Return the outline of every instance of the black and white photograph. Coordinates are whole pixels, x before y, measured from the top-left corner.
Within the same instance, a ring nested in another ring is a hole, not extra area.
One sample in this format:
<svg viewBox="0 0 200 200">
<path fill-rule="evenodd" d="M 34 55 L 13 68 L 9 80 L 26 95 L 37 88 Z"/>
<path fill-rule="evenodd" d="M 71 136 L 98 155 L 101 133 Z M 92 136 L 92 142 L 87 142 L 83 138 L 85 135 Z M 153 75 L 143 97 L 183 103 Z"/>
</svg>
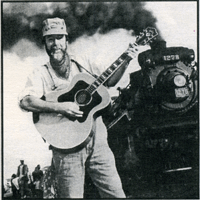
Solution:
<svg viewBox="0 0 200 200">
<path fill-rule="evenodd" d="M 1 199 L 66 199 L 70 198 L 87 199 L 107 199 L 112 198 L 127 199 L 199 199 L 199 82 L 199 1 L 8 1 L 1 1 L 1 93 L 2 99 L 1 109 L 2 113 L 1 156 Z"/>
</svg>

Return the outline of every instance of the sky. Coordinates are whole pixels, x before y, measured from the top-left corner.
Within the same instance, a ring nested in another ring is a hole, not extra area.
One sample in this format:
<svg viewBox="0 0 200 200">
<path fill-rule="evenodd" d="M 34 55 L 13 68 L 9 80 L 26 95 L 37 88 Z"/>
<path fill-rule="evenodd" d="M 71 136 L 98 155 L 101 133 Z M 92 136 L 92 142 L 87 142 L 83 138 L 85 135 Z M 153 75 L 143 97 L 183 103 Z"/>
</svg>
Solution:
<svg viewBox="0 0 200 200">
<path fill-rule="evenodd" d="M 32 114 L 19 109 L 17 98 L 24 86 L 28 75 L 36 65 L 43 65 L 48 59 L 46 53 L 39 43 L 38 34 L 31 35 L 33 30 L 37 32 L 39 30 L 34 29 L 40 20 L 48 14 L 54 12 L 55 4 L 48 3 L 38 3 L 33 6 L 27 3 L 22 5 L 10 3 L 3 4 L 6 23 L 11 21 L 10 26 L 6 26 L 3 33 L 6 34 L 3 52 L 3 150 L 3 160 L 4 178 L 10 178 L 12 174 L 17 172 L 17 167 L 20 163 L 20 159 L 24 159 L 31 173 L 39 163 L 42 168 L 51 164 L 51 151 L 48 150 L 48 144 L 44 142 L 32 123 Z M 167 42 L 167 47 L 177 46 L 181 46 L 193 49 L 197 56 L 197 5 L 195 1 L 179 1 L 175 2 L 165 1 L 159 2 L 148 2 L 144 5 L 132 5 L 133 7 L 129 9 L 130 6 L 122 7 L 116 4 L 110 6 L 109 4 L 103 7 L 98 7 L 98 20 L 94 21 L 91 5 L 75 5 L 76 17 L 85 16 L 84 12 L 90 13 L 86 24 L 82 25 L 82 22 L 70 24 L 70 19 L 67 23 L 70 28 L 71 34 L 74 33 L 69 46 L 69 51 L 75 54 L 89 55 L 92 63 L 94 64 L 110 66 L 127 48 L 129 43 L 135 42 L 135 35 L 144 26 L 151 25 L 155 25 L 159 32 L 159 37 L 163 39 Z M 125 74 L 115 88 L 110 90 L 110 94 L 114 96 L 118 94 L 116 87 L 124 87 L 129 83 L 129 74 L 140 69 L 137 60 L 132 60 Z M 14 14 L 16 18 L 20 16 L 19 21 L 15 21 L 10 17 Z M 140 48 L 140 52 L 144 51 L 150 47 L 146 46 Z M 21 17 L 20 10 L 23 10 L 26 17 Z M 121 18 L 114 15 L 113 13 L 119 13 L 120 9 Z M 65 5 L 62 2 L 59 6 L 60 10 Z M 69 17 L 65 12 L 61 15 Z M 21 28 L 21 32 L 14 33 Z M 30 30 L 26 32 L 27 26 Z M 108 8 L 109 12 L 104 12 Z M 71 18 L 71 21 L 75 20 L 75 18 Z M 79 30 L 84 30 L 83 33 Z"/>
</svg>

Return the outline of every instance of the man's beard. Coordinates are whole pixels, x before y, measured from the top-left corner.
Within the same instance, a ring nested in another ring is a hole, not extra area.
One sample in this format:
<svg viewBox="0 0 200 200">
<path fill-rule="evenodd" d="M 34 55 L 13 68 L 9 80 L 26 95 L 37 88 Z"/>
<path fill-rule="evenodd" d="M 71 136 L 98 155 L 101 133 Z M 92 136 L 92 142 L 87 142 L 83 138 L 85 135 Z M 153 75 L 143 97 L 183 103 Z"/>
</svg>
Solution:
<svg viewBox="0 0 200 200">
<path fill-rule="evenodd" d="M 60 65 L 63 64 L 64 61 L 66 56 L 66 49 L 62 49 L 58 48 L 59 49 L 53 49 L 53 48 L 50 50 L 46 48 L 47 54 L 49 55 L 51 62 L 52 62 L 56 65 Z"/>
<path fill-rule="evenodd" d="M 53 49 L 53 48 L 49 50 L 46 47 L 47 54 L 48 54 L 50 58 L 50 62 L 53 68 L 59 75 L 64 76 L 65 76 L 66 72 L 67 72 L 68 68 L 67 68 L 69 60 L 68 61 L 68 56 L 66 50 L 68 48 L 63 49 L 57 48 L 59 49 Z M 67 64 L 66 66 L 66 62 L 67 60 Z"/>
</svg>

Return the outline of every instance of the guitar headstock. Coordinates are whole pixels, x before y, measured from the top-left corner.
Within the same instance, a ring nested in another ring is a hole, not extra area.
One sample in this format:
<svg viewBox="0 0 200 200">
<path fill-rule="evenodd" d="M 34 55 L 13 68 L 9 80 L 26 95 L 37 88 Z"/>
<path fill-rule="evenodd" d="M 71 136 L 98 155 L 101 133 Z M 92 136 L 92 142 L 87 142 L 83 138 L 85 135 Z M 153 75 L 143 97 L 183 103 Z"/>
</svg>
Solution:
<svg viewBox="0 0 200 200">
<path fill-rule="evenodd" d="M 154 39 L 155 39 L 158 34 L 157 30 L 156 29 L 151 27 L 147 27 L 147 28 L 142 31 L 144 32 L 139 33 L 141 34 L 137 36 L 136 39 L 135 43 L 138 45 L 147 45 L 145 44 L 149 43 Z"/>
</svg>

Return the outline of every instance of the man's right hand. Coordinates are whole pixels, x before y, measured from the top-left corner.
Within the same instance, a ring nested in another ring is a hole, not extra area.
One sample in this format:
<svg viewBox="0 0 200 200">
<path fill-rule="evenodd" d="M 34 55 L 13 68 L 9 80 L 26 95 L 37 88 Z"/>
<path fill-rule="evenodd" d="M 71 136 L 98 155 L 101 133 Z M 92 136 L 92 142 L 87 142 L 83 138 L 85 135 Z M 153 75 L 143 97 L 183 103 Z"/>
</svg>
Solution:
<svg viewBox="0 0 200 200">
<path fill-rule="evenodd" d="M 81 109 L 79 107 L 76 103 L 72 102 L 61 102 L 63 103 L 59 103 L 58 108 L 58 112 L 63 115 L 67 117 L 83 117 L 83 112 L 79 110 Z"/>
</svg>

